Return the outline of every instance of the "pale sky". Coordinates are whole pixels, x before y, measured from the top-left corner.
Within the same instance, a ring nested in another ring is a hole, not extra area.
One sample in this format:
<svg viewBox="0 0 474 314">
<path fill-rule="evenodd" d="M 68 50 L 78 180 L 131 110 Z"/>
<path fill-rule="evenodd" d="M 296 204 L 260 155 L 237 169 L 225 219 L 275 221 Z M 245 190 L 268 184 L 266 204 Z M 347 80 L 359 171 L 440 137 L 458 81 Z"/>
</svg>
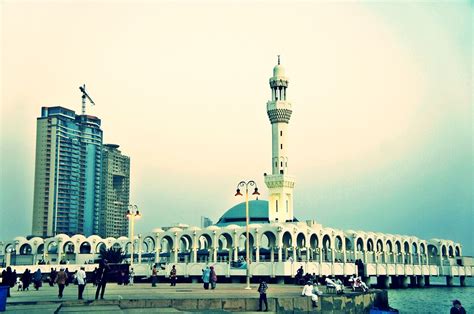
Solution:
<svg viewBox="0 0 474 314">
<path fill-rule="evenodd" d="M 80 113 L 81 96 L 78 86 L 85 83 L 97 106 L 87 108 L 88 113 L 102 119 L 105 143 L 118 143 L 123 153 L 131 157 L 131 202 L 138 205 L 145 217 L 135 225 L 139 233 L 176 223 L 199 224 L 201 215 L 217 220 L 224 211 L 242 200 L 234 197 L 236 184 L 241 180 L 255 180 L 266 199 L 263 172 L 271 172 L 271 127 L 266 112 L 266 103 L 271 95 L 268 81 L 279 53 L 290 81 L 288 96 L 294 107 L 289 126 L 289 173 L 295 176 L 295 216 L 300 220 L 313 219 L 327 227 L 413 235 L 424 239 L 443 238 L 463 243 L 464 254 L 474 254 L 473 166 L 472 103 L 472 5 L 467 1 L 433 2 L 367 2 L 267 1 L 252 2 L 206 1 L 5 1 L 1 2 L 1 115 L 0 240 L 31 233 L 36 125 L 41 106 L 61 105 Z"/>
</svg>

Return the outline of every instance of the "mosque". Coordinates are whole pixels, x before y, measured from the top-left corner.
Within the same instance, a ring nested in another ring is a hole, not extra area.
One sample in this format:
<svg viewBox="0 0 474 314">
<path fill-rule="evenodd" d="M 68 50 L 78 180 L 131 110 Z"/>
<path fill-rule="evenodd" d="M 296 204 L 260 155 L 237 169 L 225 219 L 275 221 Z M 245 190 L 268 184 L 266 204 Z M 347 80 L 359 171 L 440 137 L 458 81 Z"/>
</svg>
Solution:
<svg viewBox="0 0 474 314">
<path fill-rule="evenodd" d="M 312 220 L 299 221 L 294 217 L 293 198 L 295 178 L 290 175 L 287 137 L 293 105 L 286 99 L 289 80 L 278 57 L 278 63 L 273 69 L 273 75 L 270 79 L 271 99 L 267 103 L 267 113 L 272 127 L 272 173 L 264 175 L 264 181 L 268 189 L 269 200 L 249 200 L 249 272 L 251 277 L 267 276 L 280 283 L 295 276 L 296 270 L 302 266 L 305 272 L 322 276 L 346 277 L 353 275 L 362 275 L 366 280 L 385 288 L 429 285 L 431 277 L 445 276 L 447 286 L 453 285 L 455 276 L 459 278 L 460 285 L 465 285 L 465 278 L 474 273 L 474 258 L 462 256 L 462 245 L 451 240 L 437 239 L 421 239 L 414 236 L 336 229 L 324 226 Z M 44 239 L 37 237 L 30 239 L 18 237 L 10 241 L 0 242 L 0 260 L 5 265 L 15 265 L 18 274 L 41 261 L 50 265 L 39 265 L 48 273 L 51 266 L 67 260 L 72 271 L 85 263 L 86 270 L 92 270 L 102 248 L 122 248 L 130 259 L 132 246 L 135 275 L 150 275 L 152 264 L 161 263 L 164 269 L 158 274 L 162 277 L 168 276 L 171 265 L 176 265 L 177 273 L 191 281 L 197 281 L 205 265 L 214 264 L 217 275 L 225 281 L 240 282 L 246 275 L 246 270 L 233 267 L 233 263 L 246 257 L 246 203 L 243 202 L 227 210 L 214 225 L 204 228 L 181 224 L 170 227 L 156 228 L 151 232 L 134 236 L 132 242 L 128 237 L 104 238 L 95 235 L 88 237 L 78 234 L 70 237 L 63 234 Z"/>
</svg>

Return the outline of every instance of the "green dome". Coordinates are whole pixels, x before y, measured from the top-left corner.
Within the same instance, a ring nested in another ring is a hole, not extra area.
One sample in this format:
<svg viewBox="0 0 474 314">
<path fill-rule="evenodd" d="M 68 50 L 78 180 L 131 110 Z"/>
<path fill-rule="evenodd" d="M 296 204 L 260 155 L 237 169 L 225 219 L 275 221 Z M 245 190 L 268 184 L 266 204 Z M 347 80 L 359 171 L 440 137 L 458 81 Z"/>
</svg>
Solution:
<svg viewBox="0 0 474 314">
<path fill-rule="evenodd" d="M 226 211 L 215 225 L 220 226 L 225 226 L 233 224 L 244 226 L 246 223 L 246 208 L 245 201 L 234 206 Z M 269 223 L 268 201 L 264 200 L 250 200 L 249 203 L 249 223 Z"/>
</svg>

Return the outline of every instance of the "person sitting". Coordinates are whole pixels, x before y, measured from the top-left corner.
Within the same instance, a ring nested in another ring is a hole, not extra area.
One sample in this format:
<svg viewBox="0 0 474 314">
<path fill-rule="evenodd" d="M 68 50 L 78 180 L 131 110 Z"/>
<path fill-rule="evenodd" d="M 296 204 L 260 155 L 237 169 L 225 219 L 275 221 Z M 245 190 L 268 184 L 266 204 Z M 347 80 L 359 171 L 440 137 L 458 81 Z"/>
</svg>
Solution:
<svg viewBox="0 0 474 314">
<path fill-rule="evenodd" d="M 318 295 L 320 294 L 318 289 L 317 288 L 317 284 L 312 285 L 314 284 L 311 282 L 307 282 L 304 286 L 302 291 L 301 296 L 308 297 L 310 297 L 312 302 L 313 307 L 317 307 L 318 306 L 317 301 L 318 303 Z"/>
<path fill-rule="evenodd" d="M 357 277 L 355 281 L 356 281 L 357 285 L 361 288 L 363 292 L 367 292 L 369 289 L 366 283 L 362 281 L 361 277 Z"/>
<path fill-rule="evenodd" d="M 331 288 L 335 289 L 336 293 L 338 294 L 343 293 L 343 286 L 335 282 L 335 281 L 328 277 L 325 281 L 326 283 L 327 288 Z"/>
</svg>

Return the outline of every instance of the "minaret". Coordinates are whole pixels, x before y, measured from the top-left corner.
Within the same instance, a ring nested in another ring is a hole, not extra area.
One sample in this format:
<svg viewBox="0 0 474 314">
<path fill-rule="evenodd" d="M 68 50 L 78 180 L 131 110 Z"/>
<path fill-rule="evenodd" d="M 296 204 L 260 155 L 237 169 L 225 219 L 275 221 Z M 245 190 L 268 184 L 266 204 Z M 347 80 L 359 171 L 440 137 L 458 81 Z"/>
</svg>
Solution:
<svg viewBox="0 0 474 314">
<path fill-rule="evenodd" d="M 288 154 L 287 133 L 289 121 L 292 113 L 291 107 L 291 103 L 287 101 L 287 97 L 288 79 L 285 75 L 284 69 L 280 64 L 280 56 L 278 56 L 278 63 L 273 70 L 273 76 L 269 81 L 272 93 L 272 100 L 267 102 L 267 113 L 272 126 L 272 175 L 265 175 L 265 183 L 269 190 L 269 218 L 270 222 L 284 222 L 293 220 L 293 191 L 295 182 L 294 178 L 288 175 Z"/>
</svg>

